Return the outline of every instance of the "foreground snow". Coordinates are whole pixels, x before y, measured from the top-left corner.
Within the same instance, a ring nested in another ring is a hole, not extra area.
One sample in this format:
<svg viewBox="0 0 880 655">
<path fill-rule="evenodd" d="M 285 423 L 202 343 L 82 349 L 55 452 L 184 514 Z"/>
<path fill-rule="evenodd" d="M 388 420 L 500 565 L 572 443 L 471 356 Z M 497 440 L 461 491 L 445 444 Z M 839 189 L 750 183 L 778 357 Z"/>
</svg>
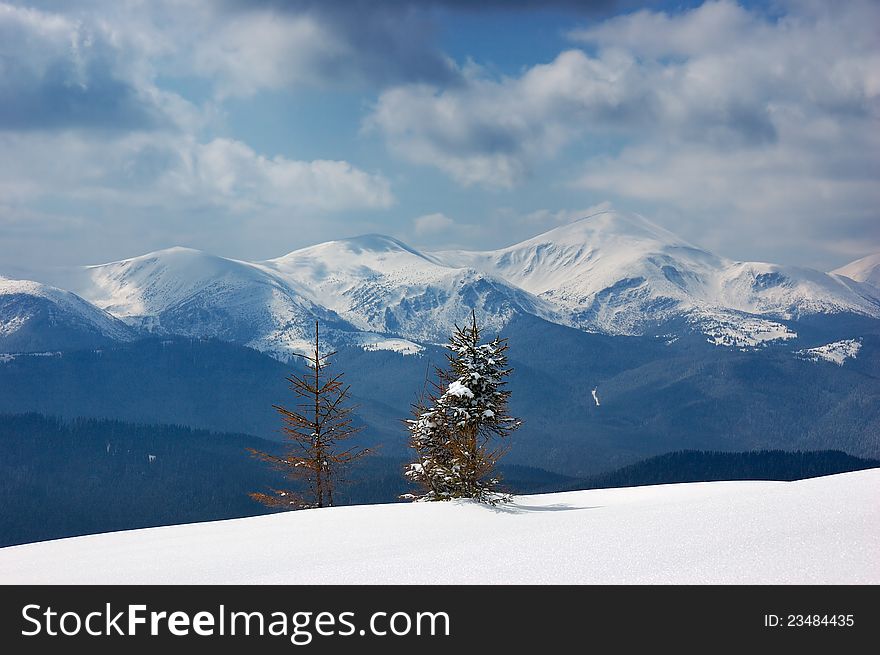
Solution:
<svg viewBox="0 0 880 655">
<path fill-rule="evenodd" d="M 518 497 L 515 503 L 495 509 L 464 502 L 343 507 L 225 521 L 104 534 L 0 549 L 0 582 L 13 583 L 661 583 L 880 583 L 880 469 L 794 482 L 716 482 L 574 492 Z"/>
</svg>

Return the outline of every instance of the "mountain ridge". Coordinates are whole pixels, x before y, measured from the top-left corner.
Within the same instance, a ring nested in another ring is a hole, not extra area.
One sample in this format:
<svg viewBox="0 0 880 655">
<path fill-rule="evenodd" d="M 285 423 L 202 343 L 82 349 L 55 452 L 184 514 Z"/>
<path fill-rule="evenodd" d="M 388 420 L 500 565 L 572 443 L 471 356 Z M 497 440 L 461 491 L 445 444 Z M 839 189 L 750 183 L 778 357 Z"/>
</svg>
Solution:
<svg viewBox="0 0 880 655">
<path fill-rule="evenodd" d="M 221 257 L 191 248 L 177 246 L 118 261 L 82 267 L 70 279 L 73 292 L 139 333 L 221 338 L 285 358 L 307 348 L 314 320 L 322 322 L 330 345 L 351 344 L 417 353 L 421 344 L 443 343 L 453 324 L 466 320 L 473 309 L 489 331 L 500 332 L 515 315 L 527 314 L 589 332 L 628 335 L 660 333 L 669 325 L 677 337 L 686 332 L 702 333 L 710 343 L 743 348 L 796 339 L 798 321 L 807 316 L 845 313 L 880 319 L 880 289 L 842 273 L 847 266 L 830 273 L 802 267 L 728 260 L 694 245 L 640 215 L 608 210 L 590 215 L 508 247 L 489 251 L 420 251 L 393 237 L 374 233 L 330 241 L 295 250 L 276 258 L 253 262 Z"/>
<path fill-rule="evenodd" d="M 849 263 L 832 271 L 831 273 L 844 276 L 856 281 L 870 284 L 875 287 L 880 288 L 880 253 L 874 253 Z"/>
<path fill-rule="evenodd" d="M 114 341 L 130 341 L 136 337 L 136 332 L 123 322 L 74 293 L 53 286 L 26 280 L 14 280 L 0 276 L 0 344 L 5 352 L 53 350 L 64 348 L 77 348 L 102 345 Z"/>
</svg>

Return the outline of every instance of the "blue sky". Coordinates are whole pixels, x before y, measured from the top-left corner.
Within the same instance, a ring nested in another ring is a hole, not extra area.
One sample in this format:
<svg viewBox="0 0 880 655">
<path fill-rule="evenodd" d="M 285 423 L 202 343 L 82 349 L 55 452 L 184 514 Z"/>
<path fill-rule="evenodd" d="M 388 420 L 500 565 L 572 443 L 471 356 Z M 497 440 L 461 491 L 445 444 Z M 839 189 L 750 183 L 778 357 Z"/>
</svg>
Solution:
<svg viewBox="0 0 880 655">
<path fill-rule="evenodd" d="M 113 260 L 180 244 L 243 259 L 269 258 L 319 241 L 370 232 L 388 233 L 422 248 L 505 246 L 605 206 L 640 212 L 686 238 L 730 258 L 768 260 L 828 269 L 880 249 L 880 36 L 880 6 L 875 2 L 664 2 L 493 2 L 380 0 L 347 2 L 208 0 L 0 2 L 0 275 L 46 278 L 67 266 Z"/>
</svg>

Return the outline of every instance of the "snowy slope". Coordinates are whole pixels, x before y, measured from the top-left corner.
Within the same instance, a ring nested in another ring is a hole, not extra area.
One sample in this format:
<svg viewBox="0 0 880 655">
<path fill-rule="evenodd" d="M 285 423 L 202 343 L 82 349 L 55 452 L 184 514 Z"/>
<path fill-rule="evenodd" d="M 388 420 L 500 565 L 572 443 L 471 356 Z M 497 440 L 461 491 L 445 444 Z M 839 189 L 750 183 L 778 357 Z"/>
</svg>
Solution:
<svg viewBox="0 0 880 655">
<path fill-rule="evenodd" d="M 87 267 L 81 293 L 90 301 L 132 325 L 150 332 L 197 337 L 215 337 L 281 356 L 306 350 L 317 318 L 329 332 L 354 332 L 353 328 L 331 312 L 307 299 L 304 290 L 254 264 L 215 256 L 193 249 L 176 247 L 125 260 Z"/>
<path fill-rule="evenodd" d="M 553 303 L 569 316 L 573 325 L 605 332 L 630 334 L 639 332 L 646 321 L 662 320 L 680 312 L 682 305 L 692 306 L 692 296 L 707 296 L 703 282 L 708 272 L 716 269 L 721 261 L 709 253 L 698 249 L 642 218 L 608 211 L 560 227 L 518 244 L 493 252 L 440 252 L 435 254 L 441 260 L 458 265 L 469 265 L 495 274 Z"/>
<path fill-rule="evenodd" d="M 850 339 L 830 343 L 821 346 L 797 351 L 798 355 L 805 359 L 816 362 L 821 360 L 830 362 L 842 367 L 847 359 L 854 359 L 857 357 L 862 345 L 859 339 Z"/>
<path fill-rule="evenodd" d="M 791 320 L 809 314 L 849 312 L 880 318 L 880 302 L 857 283 L 811 269 L 752 262 L 734 262 L 700 249 L 640 216 L 606 210 L 509 247 L 489 252 L 450 251 L 434 253 L 434 257 L 451 265 L 470 266 L 497 275 L 550 302 L 576 327 L 615 334 L 639 334 L 659 324 L 682 315 L 695 325 L 704 326 L 711 339 L 718 335 L 718 324 L 735 333 L 737 345 L 765 341 L 769 333 L 788 339 L 795 335 L 773 320 Z"/>
<path fill-rule="evenodd" d="M 880 468 L 795 482 L 715 482 L 573 492 L 520 497 L 511 505 L 494 508 L 463 502 L 375 505 L 312 510 L 252 518 L 96 535 L 0 549 L 0 581 L 22 584 L 47 583 L 173 584 L 331 583 L 742 583 L 765 584 L 792 583 L 880 583 L 880 559 L 876 556 L 880 535 Z"/>
<path fill-rule="evenodd" d="M 444 265 L 395 239 L 380 235 L 365 236 L 328 242 L 292 252 L 282 257 L 262 263 L 262 267 L 305 290 L 312 301 L 336 312 L 361 330 L 398 335 L 421 342 L 445 342 L 452 324 L 466 320 L 472 308 L 476 309 L 484 326 L 490 331 L 500 330 L 515 313 L 528 313 L 552 319 L 554 313 L 549 306 L 528 293 L 507 282 L 469 268 Z"/>
<path fill-rule="evenodd" d="M 266 262 L 254 263 L 232 260 L 187 248 L 173 248 L 117 262 L 87 267 L 78 287 L 83 296 L 134 326 L 153 332 L 189 336 L 214 336 L 282 356 L 306 349 L 316 317 L 324 325 L 329 345 L 356 344 L 370 350 L 387 349 L 409 354 L 422 350 L 416 342 L 444 342 L 453 323 L 465 320 L 474 306 L 488 331 L 500 330 L 517 311 L 553 318 L 553 309 L 527 292 L 475 270 L 445 266 L 391 238 L 376 234 L 315 245 Z"/>
<path fill-rule="evenodd" d="M 36 282 L 23 280 L 11 280 L 0 276 L 0 352 L 29 352 L 70 347 L 86 347 L 109 341 L 125 341 L 134 338 L 134 331 L 122 322 L 70 292 Z"/>
<path fill-rule="evenodd" d="M 853 280 L 860 282 L 867 283 L 880 290 L 880 253 L 876 253 L 865 257 L 832 271 L 833 274 L 845 276 Z"/>
</svg>

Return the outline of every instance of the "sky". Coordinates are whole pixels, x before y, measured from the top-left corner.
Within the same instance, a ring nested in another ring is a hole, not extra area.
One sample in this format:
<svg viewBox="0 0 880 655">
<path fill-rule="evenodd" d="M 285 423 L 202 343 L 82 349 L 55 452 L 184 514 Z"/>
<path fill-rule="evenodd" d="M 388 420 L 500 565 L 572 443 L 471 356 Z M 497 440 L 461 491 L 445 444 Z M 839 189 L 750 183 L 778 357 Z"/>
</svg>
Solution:
<svg viewBox="0 0 880 655">
<path fill-rule="evenodd" d="M 880 3 L 872 1 L 660 2 L 600 1 L 320 0 L 0 0 L 0 275 L 46 279 L 65 267 L 116 260 L 179 244 L 239 259 L 261 260 L 322 241 L 367 233 L 386 233 L 423 249 L 503 247 L 606 207 L 639 213 L 700 246 L 736 260 L 763 260 L 829 270 L 880 248 Z"/>
</svg>

